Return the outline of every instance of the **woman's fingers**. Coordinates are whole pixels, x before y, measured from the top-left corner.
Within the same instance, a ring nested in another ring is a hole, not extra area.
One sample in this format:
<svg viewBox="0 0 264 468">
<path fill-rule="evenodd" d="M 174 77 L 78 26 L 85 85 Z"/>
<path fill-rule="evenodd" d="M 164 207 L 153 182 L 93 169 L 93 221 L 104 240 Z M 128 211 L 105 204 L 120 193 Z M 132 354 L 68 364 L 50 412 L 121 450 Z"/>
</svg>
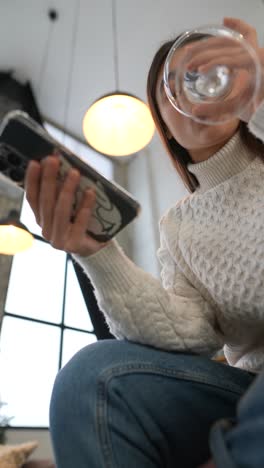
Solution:
<svg viewBox="0 0 264 468">
<path fill-rule="evenodd" d="M 71 169 L 66 176 L 64 180 L 59 180 L 58 176 L 60 163 L 59 159 L 53 156 L 49 156 L 41 164 L 35 161 L 30 162 L 27 171 L 25 181 L 26 196 L 38 222 L 42 228 L 42 234 L 51 244 L 55 248 L 72 253 L 77 253 L 84 256 L 94 254 L 108 243 L 98 242 L 87 234 L 91 220 L 93 211 L 96 201 L 96 197 L 94 189 L 86 190 L 78 207 L 75 206 L 77 198 L 80 175 L 79 171 L 75 169 Z M 75 211 L 75 217 L 72 222 L 72 217 L 73 211 Z"/>
<path fill-rule="evenodd" d="M 224 26 L 225 26 L 243 35 L 243 37 L 255 48 L 259 47 L 258 46 L 258 42 L 257 33 L 255 28 L 244 21 L 240 19 L 236 18 L 229 17 L 225 17 L 223 21 Z"/>
<path fill-rule="evenodd" d="M 231 70 L 236 69 L 248 67 L 254 67 L 254 63 L 250 55 L 239 47 L 239 48 L 226 49 L 218 50 L 219 51 L 211 50 L 205 50 L 191 59 L 187 66 L 187 70 L 197 70 L 201 72 L 205 72 L 209 71 L 211 67 L 220 65 L 229 67 Z"/>
<path fill-rule="evenodd" d="M 66 177 L 59 193 L 53 215 L 53 221 L 49 235 L 50 235 L 50 240 L 52 244 L 55 248 L 63 248 L 66 239 L 71 229 L 71 221 L 73 209 L 75 201 L 76 192 L 80 179 L 80 173 L 75 169 L 71 169 L 68 173 Z"/>
<path fill-rule="evenodd" d="M 225 56 L 218 57 L 214 57 L 205 62 L 201 63 L 197 68 L 200 73 L 206 73 L 214 67 L 219 65 L 228 67 L 230 71 L 233 71 L 241 69 L 251 69 L 253 72 L 255 65 L 252 60 L 247 54 L 241 53 L 241 54 Z"/>
<path fill-rule="evenodd" d="M 213 65 L 219 64 L 217 60 L 221 59 L 221 63 L 225 64 L 224 61 L 226 57 L 232 56 L 234 62 L 229 59 L 227 63 L 235 67 L 244 66 L 253 62 L 250 56 L 245 50 L 243 46 L 239 41 L 225 37 L 210 37 L 203 40 L 201 40 L 185 46 L 186 52 L 192 54 L 192 58 L 190 60 L 188 69 L 196 69 L 203 64 L 201 63 L 207 64 L 213 58 L 217 59 L 213 63 Z M 257 52 L 258 50 L 258 42 L 256 29 L 240 19 L 225 17 L 223 23 L 225 26 L 241 34 L 244 38 Z M 245 56 L 241 56 L 244 52 Z"/>
<path fill-rule="evenodd" d="M 41 168 L 40 164 L 36 161 L 30 161 L 26 172 L 25 181 L 26 198 L 35 216 L 37 223 L 41 222 L 40 221 L 39 206 L 39 195 L 41 175 Z"/>
<path fill-rule="evenodd" d="M 57 197 L 57 177 L 58 175 L 60 162 L 59 159 L 53 156 L 49 156 L 43 160 L 42 159 L 41 166 L 42 166 L 41 177 L 39 192 L 39 210 L 40 224 L 43 230 L 42 231 L 44 237 L 48 240 L 51 234 L 52 228 L 55 205 Z"/>
<path fill-rule="evenodd" d="M 241 49 L 241 44 L 236 41 L 236 40 L 225 37 L 216 37 L 212 36 L 184 45 L 182 49 L 184 50 L 186 54 L 190 53 L 194 56 L 205 51 L 209 49 L 214 51 L 236 49 Z"/>
<path fill-rule="evenodd" d="M 94 206 L 96 202 L 96 196 L 94 190 L 90 189 L 85 192 L 84 196 L 76 215 L 74 222 L 71 227 L 71 231 L 70 235 L 66 241 L 65 246 L 65 250 L 72 252 L 76 252 L 78 247 L 78 254 L 84 254 L 90 251 L 94 251 L 98 248 L 99 242 L 87 235 L 86 231 L 89 226 L 89 223 L 91 219 Z"/>
</svg>

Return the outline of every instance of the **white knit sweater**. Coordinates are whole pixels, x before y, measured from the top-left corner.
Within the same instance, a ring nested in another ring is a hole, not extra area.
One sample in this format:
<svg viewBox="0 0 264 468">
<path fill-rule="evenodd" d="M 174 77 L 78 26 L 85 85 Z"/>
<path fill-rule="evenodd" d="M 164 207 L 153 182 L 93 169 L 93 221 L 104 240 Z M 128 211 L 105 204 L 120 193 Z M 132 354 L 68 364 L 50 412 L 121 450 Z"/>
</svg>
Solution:
<svg viewBox="0 0 264 468">
<path fill-rule="evenodd" d="M 96 254 L 86 258 L 75 255 L 94 285 L 99 306 L 104 313 L 111 332 L 119 339 L 123 338 L 162 349 L 211 353 L 223 347 L 227 360 L 232 365 L 258 373 L 264 364 L 264 162 L 245 147 L 237 133 L 220 151 L 204 162 L 189 165 L 189 169 L 198 179 L 200 186 L 195 193 L 188 196 L 169 209 L 160 221 L 161 245 L 157 253 L 162 266 L 162 283 L 135 265 L 123 252 L 115 240 Z M 264 141 L 264 102 L 254 115 L 249 124 L 249 130 Z"/>
</svg>

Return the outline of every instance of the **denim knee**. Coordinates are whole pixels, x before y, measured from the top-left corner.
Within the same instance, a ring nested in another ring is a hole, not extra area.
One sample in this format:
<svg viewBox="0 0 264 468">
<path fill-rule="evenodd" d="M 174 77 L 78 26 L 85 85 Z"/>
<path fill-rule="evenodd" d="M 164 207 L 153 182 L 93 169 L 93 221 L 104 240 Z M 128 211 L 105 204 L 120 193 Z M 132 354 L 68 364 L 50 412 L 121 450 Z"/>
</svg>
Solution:
<svg viewBox="0 0 264 468">
<path fill-rule="evenodd" d="M 91 404 L 96 400 L 96 387 L 99 376 L 106 369 L 120 363 L 120 364 L 129 359 L 129 354 L 134 352 L 135 345 L 124 341 L 112 339 L 99 341 L 89 345 L 80 350 L 58 373 L 54 383 L 50 406 L 50 420 L 52 429 L 56 421 L 72 417 L 72 413 L 79 413 L 79 408 L 84 405 Z"/>
<path fill-rule="evenodd" d="M 180 441 L 182 434 L 182 421 L 188 422 L 187 427 L 194 431 L 192 420 L 192 408 L 195 400 L 198 408 L 206 402 L 207 414 L 201 416 L 205 421 L 204 438 L 206 442 L 210 421 L 218 419 L 219 415 L 233 413 L 235 402 L 240 392 L 247 387 L 251 379 L 247 374 L 201 357 L 189 354 L 172 353 L 121 340 L 104 340 L 88 346 L 77 353 L 58 374 L 54 386 L 50 408 L 50 426 L 56 461 L 58 468 L 71 468 L 76 465 L 80 468 L 103 466 L 109 468 L 116 466 L 128 466 L 125 461 L 130 453 L 131 463 L 134 459 L 136 446 L 137 466 L 161 466 L 159 459 L 161 453 L 169 459 L 176 445 L 185 453 L 185 446 L 175 444 L 177 421 L 180 423 L 178 436 Z M 219 404 L 216 408 L 213 402 L 218 401 L 218 394 L 220 399 Z M 190 404 L 184 404 L 187 393 Z M 206 457 L 201 455 L 199 463 Z M 114 463 L 113 459 L 118 459 L 119 464 Z M 160 443 L 153 443 L 153 438 Z M 164 395 L 164 385 L 167 389 Z M 209 402 L 212 407 L 209 412 Z M 190 414 L 186 414 L 187 407 Z M 167 434 L 168 438 L 162 435 Z"/>
<path fill-rule="evenodd" d="M 99 440 L 97 436 L 98 428 L 96 417 L 96 397 L 98 376 L 111 361 L 111 344 L 101 341 L 87 346 L 78 352 L 61 370 L 58 374 L 55 381 L 51 398 L 50 407 L 50 433 L 56 461 L 57 468 L 72 468 L 72 466 L 78 466 L 80 468 L 86 467 L 89 460 L 89 466 L 104 466 L 104 461 L 99 457 L 102 457 L 102 453 Z"/>
<path fill-rule="evenodd" d="M 83 391 L 89 388 L 89 394 L 95 388 L 98 375 L 103 371 L 108 359 L 111 363 L 108 340 L 107 340 L 94 343 L 87 346 L 82 349 L 76 354 L 72 358 L 59 372 L 55 380 L 51 399 L 50 414 L 52 418 L 53 413 L 58 411 L 61 409 L 63 413 L 79 406 L 80 402 L 80 395 L 84 396 L 86 392 Z"/>
<path fill-rule="evenodd" d="M 263 449 L 264 429 L 264 403 L 263 399 L 264 389 L 264 372 L 253 382 L 239 402 L 237 409 L 237 416 L 236 420 L 230 421 L 220 421 L 215 424 L 211 432 L 211 448 L 217 468 L 264 468 L 264 453 Z"/>
</svg>

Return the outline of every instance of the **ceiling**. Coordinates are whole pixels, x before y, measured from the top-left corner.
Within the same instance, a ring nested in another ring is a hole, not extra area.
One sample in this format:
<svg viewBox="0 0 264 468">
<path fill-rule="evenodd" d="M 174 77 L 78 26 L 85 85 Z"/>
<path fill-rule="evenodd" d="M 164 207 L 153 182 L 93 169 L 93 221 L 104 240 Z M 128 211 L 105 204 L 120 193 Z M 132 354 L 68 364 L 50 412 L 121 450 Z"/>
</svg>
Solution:
<svg viewBox="0 0 264 468">
<path fill-rule="evenodd" d="M 117 53 L 119 88 L 146 100 L 145 91 L 146 76 L 154 52 L 164 40 L 171 38 L 188 28 L 204 24 L 221 22 L 223 16 L 237 16 L 256 26 L 262 45 L 264 36 L 264 6 L 262 0 L 90 0 L 0 0 L 0 53 L 2 70 L 14 69 L 19 79 L 30 79 L 41 113 L 48 119 L 83 140 L 82 129 L 83 115 L 91 103 L 99 97 L 114 90 L 116 86 L 114 53 Z M 51 23 L 47 12 L 52 8 L 58 12 L 58 20 Z M 116 27 L 113 35 L 112 16 L 113 10 Z M 117 40 L 117 48 L 113 47 L 115 36 Z"/>
</svg>

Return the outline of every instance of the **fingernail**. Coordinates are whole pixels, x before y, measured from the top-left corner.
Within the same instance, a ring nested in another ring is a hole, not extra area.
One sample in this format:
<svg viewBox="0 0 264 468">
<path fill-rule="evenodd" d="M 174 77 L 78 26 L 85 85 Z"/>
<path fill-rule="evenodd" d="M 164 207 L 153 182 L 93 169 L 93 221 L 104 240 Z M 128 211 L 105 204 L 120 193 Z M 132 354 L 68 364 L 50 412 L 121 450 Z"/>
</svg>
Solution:
<svg viewBox="0 0 264 468">
<path fill-rule="evenodd" d="M 85 194 L 90 196 L 91 195 L 94 193 L 95 193 L 93 187 L 92 189 L 91 187 L 87 189 L 85 193 Z"/>
<path fill-rule="evenodd" d="M 35 160 L 30 160 L 28 164 L 28 166 L 40 165 L 39 164 L 39 162 Z"/>
<path fill-rule="evenodd" d="M 79 171 L 76 169 L 71 169 L 70 173 L 74 178 L 78 176 L 79 176 Z"/>
<path fill-rule="evenodd" d="M 52 155 L 48 155 L 46 156 L 42 159 L 41 160 L 41 164 L 45 164 L 45 163 L 53 160 L 54 159 Z"/>
</svg>

